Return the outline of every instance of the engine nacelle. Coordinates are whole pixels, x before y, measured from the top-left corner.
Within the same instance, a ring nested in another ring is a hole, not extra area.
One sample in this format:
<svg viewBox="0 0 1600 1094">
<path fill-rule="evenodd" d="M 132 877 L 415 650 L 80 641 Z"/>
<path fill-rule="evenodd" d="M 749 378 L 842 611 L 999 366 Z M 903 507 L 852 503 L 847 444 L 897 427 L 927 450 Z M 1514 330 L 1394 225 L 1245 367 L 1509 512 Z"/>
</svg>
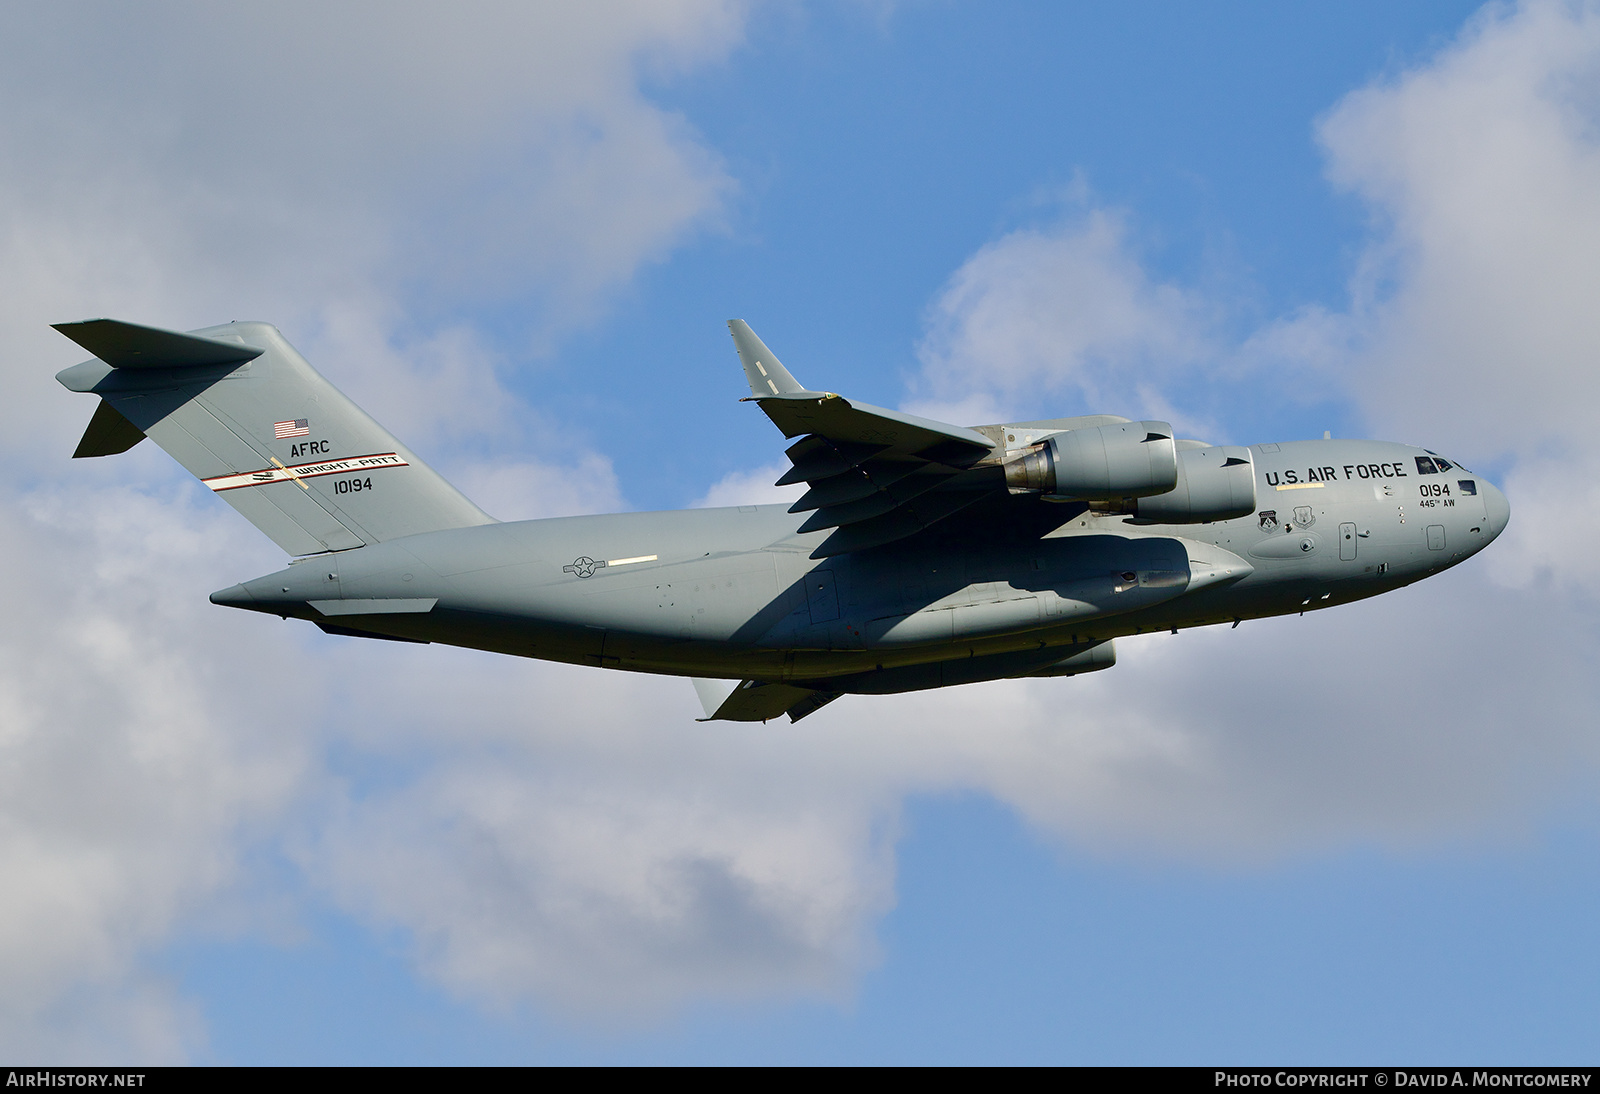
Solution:
<svg viewBox="0 0 1600 1094">
<path fill-rule="evenodd" d="M 1138 498 L 1167 493 L 1178 484 L 1177 455 L 1169 423 L 1146 421 L 1070 430 L 1051 437 L 1041 444 L 1003 463 L 1008 490 L 1013 494 L 1036 493 L 1086 499 Z"/>
<path fill-rule="evenodd" d="M 1250 450 L 1244 447 L 1216 446 L 1178 451 L 1178 480 L 1175 489 L 1159 495 L 1142 497 L 1130 503 L 1125 510 L 1144 520 L 1181 524 L 1227 520 L 1249 515 L 1256 510 L 1256 479 Z"/>
</svg>

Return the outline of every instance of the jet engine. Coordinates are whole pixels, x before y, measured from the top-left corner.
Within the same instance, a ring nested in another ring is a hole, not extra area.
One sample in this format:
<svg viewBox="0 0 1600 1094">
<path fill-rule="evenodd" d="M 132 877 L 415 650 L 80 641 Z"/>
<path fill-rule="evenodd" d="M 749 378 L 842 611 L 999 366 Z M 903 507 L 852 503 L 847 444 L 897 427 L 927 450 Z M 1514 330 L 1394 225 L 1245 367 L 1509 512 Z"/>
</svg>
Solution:
<svg viewBox="0 0 1600 1094">
<path fill-rule="evenodd" d="M 1178 480 L 1175 488 L 1163 494 L 1127 499 L 1111 505 L 1094 507 L 1130 514 L 1151 522 L 1181 524 L 1227 520 L 1252 514 L 1256 507 L 1256 478 L 1249 448 L 1230 446 L 1182 448 L 1178 453 Z"/>
<path fill-rule="evenodd" d="M 1166 422 L 1144 421 L 1070 430 L 1053 436 L 1003 463 L 1008 490 L 1014 494 L 1035 493 L 1085 499 L 1137 498 L 1169 492 L 1178 484 L 1177 456 L 1171 426 Z"/>
</svg>

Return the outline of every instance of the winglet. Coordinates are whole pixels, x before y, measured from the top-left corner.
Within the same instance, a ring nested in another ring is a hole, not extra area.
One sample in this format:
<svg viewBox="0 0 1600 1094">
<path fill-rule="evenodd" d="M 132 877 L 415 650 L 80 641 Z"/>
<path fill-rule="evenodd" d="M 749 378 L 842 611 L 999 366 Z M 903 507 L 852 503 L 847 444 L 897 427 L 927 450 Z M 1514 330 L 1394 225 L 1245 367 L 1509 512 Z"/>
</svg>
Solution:
<svg viewBox="0 0 1600 1094">
<path fill-rule="evenodd" d="M 796 380 L 743 320 L 734 319 L 727 322 L 753 395 L 758 397 L 806 391 L 804 387 Z"/>
</svg>

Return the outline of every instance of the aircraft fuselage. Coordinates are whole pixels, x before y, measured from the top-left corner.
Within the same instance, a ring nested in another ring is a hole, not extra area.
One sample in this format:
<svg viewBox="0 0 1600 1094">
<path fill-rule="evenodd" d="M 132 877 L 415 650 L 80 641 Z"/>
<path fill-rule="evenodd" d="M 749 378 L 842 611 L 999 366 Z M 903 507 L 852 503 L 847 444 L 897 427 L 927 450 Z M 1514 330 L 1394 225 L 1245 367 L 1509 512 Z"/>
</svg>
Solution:
<svg viewBox="0 0 1600 1094">
<path fill-rule="evenodd" d="M 1495 539 L 1509 518 L 1505 496 L 1487 481 L 1458 467 L 1423 474 L 1420 448 L 1384 442 L 1325 440 L 1253 446 L 1258 511 L 1247 517 L 1201 524 L 1158 525 L 1073 502 L 1037 501 L 1042 535 L 997 524 L 988 535 L 917 539 L 816 561 L 808 556 L 825 534 L 796 532 L 804 517 L 778 505 L 572 517 L 492 524 L 430 532 L 298 560 L 282 571 L 212 595 L 217 603 L 312 620 L 335 632 L 444 643 L 544 659 L 674 675 L 767 681 L 839 680 L 843 690 L 894 691 L 929 686 L 915 666 L 987 659 L 965 679 L 1029 674 L 1111 638 L 1320 609 L 1383 593 L 1453 566 Z"/>
</svg>

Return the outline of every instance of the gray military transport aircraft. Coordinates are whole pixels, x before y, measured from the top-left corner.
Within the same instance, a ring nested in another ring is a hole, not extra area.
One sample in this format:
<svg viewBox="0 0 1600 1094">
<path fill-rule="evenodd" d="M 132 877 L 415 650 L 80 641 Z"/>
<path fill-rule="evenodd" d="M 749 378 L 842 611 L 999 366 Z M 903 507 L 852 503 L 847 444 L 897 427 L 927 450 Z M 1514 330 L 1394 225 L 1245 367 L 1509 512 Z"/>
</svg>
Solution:
<svg viewBox="0 0 1600 1094">
<path fill-rule="evenodd" d="M 1482 549 L 1507 526 L 1509 502 L 1495 486 L 1431 451 L 1395 443 L 1327 439 L 1238 447 L 1175 438 L 1169 424 L 1105 415 L 960 427 L 805 389 L 741 320 L 728 323 L 755 402 L 792 443 L 780 483 L 810 486 L 797 503 L 499 522 L 484 513 L 310 367 L 271 324 L 242 321 L 183 334 L 103 318 L 55 327 L 96 357 L 57 374 L 68 389 L 101 397 L 75 457 L 119 454 L 148 436 L 294 558 L 284 570 L 211 594 L 213 603 L 310 621 L 330 634 L 448 644 L 561 662 L 691 677 L 710 720 L 800 719 L 841 695 L 897 693 L 1000 678 L 1069 676 L 1113 666 L 1115 637 L 1301 612 L 1374 596 L 1440 572 Z"/>
</svg>

